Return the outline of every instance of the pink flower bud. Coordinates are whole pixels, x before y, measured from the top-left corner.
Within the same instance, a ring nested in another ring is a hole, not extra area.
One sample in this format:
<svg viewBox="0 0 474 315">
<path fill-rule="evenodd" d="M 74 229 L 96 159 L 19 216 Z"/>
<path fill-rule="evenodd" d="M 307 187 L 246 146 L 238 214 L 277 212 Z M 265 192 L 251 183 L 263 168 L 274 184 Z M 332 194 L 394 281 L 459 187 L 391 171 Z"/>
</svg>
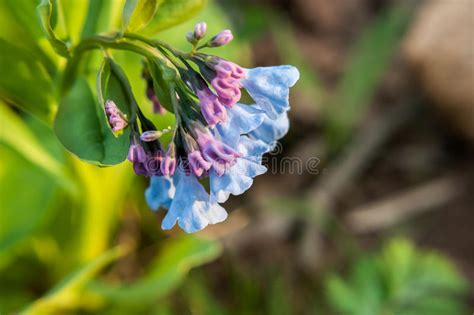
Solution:
<svg viewBox="0 0 474 315">
<path fill-rule="evenodd" d="M 128 126 L 128 121 L 126 117 L 120 110 L 114 102 L 110 100 L 107 100 L 105 104 L 105 112 L 107 116 L 109 123 L 110 126 L 113 132 L 116 133 L 122 130 L 126 127 Z"/>
<path fill-rule="evenodd" d="M 200 104 L 201 111 L 206 121 L 210 127 L 212 127 L 219 123 L 227 121 L 227 112 L 224 106 L 220 102 L 218 98 L 210 89 L 206 87 L 202 90 L 198 90 L 197 95 L 200 101 L 199 106 Z"/>
<path fill-rule="evenodd" d="M 230 30 L 223 30 L 209 41 L 208 46 L 213 47 L 217 47 L 222 46 L 227 44 L 233 40 L 233 36 Z"/>
<path fill-rule="evenodd" d="M 226 60 L 220 59 L 216 65 L 215 64 L 214 69 L 216 72 L 217 76 L 221 77 L 222 78 L 231 78 L 237 80 L 239 80 L 245 77 L 245 72 L 243 68 L 236 64 Z"/>
<path fill-rule="evenodd" d="M 197 176 L 199 177 L 203 175 L 203 173 L 207 171 L 211 168 L 212 164 L 204 159 L 200 151 L 196 150 L 188 154 L 188 158 L 189 166 L 190 170 Z"/>
<path fill-rule="evenodd" d="M 130 162 L 137 163 L 144 162 L 146 159 L 146 153 L 142 146 L 138 144 L 132 144 L 129 149 L 128 159 Z"/>
<path fill-rule="evenodd" d="M 168 176 L 172 176 L 175 172 L 177 163 L 176 158 L 171 156 L 167 154 L 164 158 L 161 164 L 161 171 L 163 175 Z"/>
<path fill-rule="evenodd" d="M 140 135 L 140 139 L 145 142 L 149 142 L 157 140 L 163 133 L 159 131 L 155 130 L 149 130 L 144 132 Z"/>
<path fill-rule="evenodd" d="M 145 169 L 148 176 L 160 176 L 162 175 L 161 170 L 161 165 L 163 158 L 163 152 L 161 151 L 157 151 L 152 155 L 147 157 L 146 161 L 142 164 L 144 164 L 144 169 Z"/>
<path fill-rule="evenodd" d="M 194 28 L 194 38 L 197 40 L 199 40 L 203 38 L 206 34 L 207 28 L 207 24 L 204 22 L 199 22 L 201 23 L 197 23 Z"/>
</svg>

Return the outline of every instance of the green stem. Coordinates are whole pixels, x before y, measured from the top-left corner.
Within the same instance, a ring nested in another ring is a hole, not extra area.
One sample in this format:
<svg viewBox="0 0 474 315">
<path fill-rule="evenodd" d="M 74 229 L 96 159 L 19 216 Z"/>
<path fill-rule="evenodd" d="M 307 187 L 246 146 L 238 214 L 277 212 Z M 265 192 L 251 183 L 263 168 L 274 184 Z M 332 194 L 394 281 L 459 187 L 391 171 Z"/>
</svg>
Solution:
<svg viewBox="0 0 474 315">
<path fill-rule="evenodd" d="M 153 47 L 161 47 L 166 49 L 175 55 L 175 56 L 187 58 L 191 56 L 189 55 L 191 54 L 183 52 L 174 48 L 168 44 L 160 40 L 154 39 L 150 39 L 134 33 L 125 33 L 124 35 L 123 33 L 123 38 L 137 40 L 147 44 Z"/>
<path fill-rule="evenodd" d="M 74 75 L 80 62 L 82 55 L 89 50 L 98 49 L 112 49 L 128 51 L 136 53 L 148 58 L 153 59 L 168 60 L 158 49 L 142 44 L 115 37 L 110 37 L 98 35 L 84 40 L 78 45 L 74 49 L 65 70 L 62 89 L 63 94 L 71 87 Z"/>
</svg>

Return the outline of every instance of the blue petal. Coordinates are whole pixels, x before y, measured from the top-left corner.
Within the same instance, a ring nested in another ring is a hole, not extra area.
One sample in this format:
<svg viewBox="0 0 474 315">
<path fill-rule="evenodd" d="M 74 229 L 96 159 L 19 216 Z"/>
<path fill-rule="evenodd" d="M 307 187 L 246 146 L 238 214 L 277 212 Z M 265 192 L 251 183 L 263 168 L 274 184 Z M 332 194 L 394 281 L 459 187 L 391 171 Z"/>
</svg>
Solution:
<svg viewBox="0 0 474 315">
<path fill-rule="evenodd" d="M 258 107 L 254 105 L 237 104 L 228 110 L 228 117 L 225 123 L 217 125 L 215 129 L 217 134 L 218 134 L 223 142 L 232 147 L 234 147 L 238 142 L 241 135 L 248 133 L 258 127 L 263 122 L 265 115 L 263 111 Z"/>
<path fill-rule="evenodd" d="M 224 202 L 229 198 L 230 194 L 236 195 L 240 195 L 250 188 L 253 183 L 253 178 L 266 172 L 267 168 L 261 164 L 262 156 L 264 153 L 268 151 L 268 145 L 259 140 L 251 139 L 246 136 L 242 136 L 238 146 L 238 151 L 243 154 L 232 167 L 226 170 L 222 176 L 218 176 L 215 172 L 211 171 L 209 175 L 210 179 L 211 201 Z"/>
<path fill-rule="evenodd" d="M 244 87 L 253 99 L 267 114 L 271 118 L 276 119 L 278 115 L 282 114 L 289 109 L 289 88 L 293 86 L 299 78 L 299 72 L 295 67 L 287 65 L 282 66 L 253 68 L 247 70 L 246 78 L 241 81 Z"/>
<path fill-rule="evenodd" d="M 245 136 L 241 136 L 240 140 L 237 146 L 237 151 L 242 154 L 245 159 L 261 164 L 262 160 L 262 156 L 266 153 L 270 151 L 269 145 L 262 141 L 258 139 L 253 139 L 249 137 L 244 135 Z"/>
<path fill-rule="evenodd" d="M 215 224 L 224 221 L 227 217 L 227 213 L 224 208 L 217 204 L 209 202 L 210 196 L 194 175 L 186 176 L 182 170 L 177 170 L 174 176 L 174 181 L 177 186 L 175 196 L 170 208 L 162 223 L 162 228 L 167 230 L 172 228 L 177 223 L 186 233 L 193 233 L 203 229 L 209 224 Z"/>
<path fill-rule="evenodd" d="M 150 186 L 146 189 L 145 194 L 146 200 L 150 208 L 156 211 L 161 207 L 169 208 L 175 193 L 175 187 L 170 177 L 166 176 L 153 176 L 150 180 Z"/>
<path fill-rule="evenodd" d="M 271 151 L 276 144 L 276 141 L 280 139 L 288 132 L 289 128 L 289 121 L 287 111 L 278 116 L 275 120 L 266 117 L 261 125 L 257 128 L 248 134 L 253 138 L 258 139 L 271 146 L 270 149 Z"/>
</svg>

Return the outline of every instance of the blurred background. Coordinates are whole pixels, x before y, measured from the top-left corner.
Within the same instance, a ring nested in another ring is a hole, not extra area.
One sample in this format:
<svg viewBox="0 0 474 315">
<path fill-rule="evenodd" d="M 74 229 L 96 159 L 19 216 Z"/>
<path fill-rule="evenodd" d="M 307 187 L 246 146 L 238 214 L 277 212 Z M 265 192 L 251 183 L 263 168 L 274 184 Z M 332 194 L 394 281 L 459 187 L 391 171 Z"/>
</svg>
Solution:
<svg viewBox="0 0 474 315">
<path fill-rule="evenodd" d="M 164 233 L 159 226 L 164 212 L 152 213 L 143 199 L 147 178 L 135 176 L 129 163 L 104 169 L 84 163 L 65 151 L 54 136 L 50 126 L 57 104 L 55 70 L 64 66 L 64 61 L 55 56 L 42 34 L 35 15 L 36 0 L 0 0 L 0 314 L 247 314 L 462 315 L 474 312 L 473 282 L 474 278 L 474 174 L 473 155 L 474 133 L 474 0 L 436 0 L 416 1 L 362 0 L 344 1 L 314 0 L 210 1 L 191 19 L 155 36 L 186 50 L 184 35 L 196 22 L 207 21 L 211 34 L 230 27 L 237 40 L 215 53 L 247 67 L 292 64 L 301 70 L 301 79 L 291 91 L 290 132 L 264 160 L 270 171 L 257 179 L 248 193 L 228 200 L 229 220 L 194 235 L 185 235 L 179 228 Z M 73 41 L 90 14 L 97 12 L 97 32 L 110 30 L 121 1 L 103 1 L 102 11 L 91 11 L 87 1 L 63 0 L 64 18 Z M 113 53 L 127 72 L 142 107 L 148 107 L 139 58 L 125 53 Z M 91 63 L 90 71 L 94 76 L 98 66 Z M 159 121 L 165 127 L 172 118 Z"/>
</svg>

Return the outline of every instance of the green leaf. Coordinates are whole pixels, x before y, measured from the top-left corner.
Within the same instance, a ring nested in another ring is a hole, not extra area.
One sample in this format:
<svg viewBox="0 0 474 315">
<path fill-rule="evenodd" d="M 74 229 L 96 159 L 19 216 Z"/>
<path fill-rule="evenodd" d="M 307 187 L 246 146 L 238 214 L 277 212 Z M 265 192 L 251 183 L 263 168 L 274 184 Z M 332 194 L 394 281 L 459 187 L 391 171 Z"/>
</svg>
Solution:
<svg viewBox="0 0 474 315">
<path fill-rule="evenodd" d="M 31 163 L 12 149 L 0 143 L 0 154 L 2 161 L 0 165 L 0 198 L 1 202 L 0 219 L 0 250 L 2 259 L 6 258 L 6 251 L 31 234 L 34 230 L 43 220 L 47 213 L 53 199 L 57 187 L 54 181 L 51 180 L 49 175 L 35 165 Z"/>
<path fill-rule="evenodd" d="M 170 83 L 176 81 L 176 70 L 157 60 L 148 60 L 147 64 L 151 77 L 152 77 L 154 90 L 161 104 L 169 111 L 173 113 L 173 105 L 170 90 L 171 88 Z"/>
<path fill-rule="evenodd" d="M 0 74 L 0 98 L 11 104 L 15 105 L 45 121 L 49 121 L 54 105 L 53 89 L 51 80 L 46 71 L 36 56 L 23 49 L 11 44 L 0 38 L 0 69 L 8 69 L 8 72 L 4 71 Z"/>
<path fill-rule="evenodd" d="M 77 188 L 75 183 L 70 176 L 64 166 L 51 156 L 49 152 L 44 149 L 35 136 L 24 122 L 4 105 L 0 103 L 0 124 L 4 131 L 0 135 L 0 142 L 9 146 L 23 156 L 27 160 L 41 169 L 53 178 L 64 188 L 69 192 L 74 195 L 77 193 Z"/>
<path fill-rule="evenodd" d="M 130 141 L 130 129 L 126 128 L 124 134 L 116 139 L 108 123 L 103 106 L 97 103 L 85 79 L 78 78 L 68 93 L 61 101 L 54 125 L 54 129 L 60 141 L 67 149 L 80 158 L 91 163 L 101 165 L 113 165 L 124 161 L 127 155 Z M 107 92 L 107 97 L 113 100 L 125 113 L 129 114 L 129 104 L 122 86 L 115 76 L 111 76 Z"/>
<path fill-rule="evenodd" d="M 48 42 L 41 40 L 44 34 L 38 24 L 35 8 L 37 7 L 37 1 L 33 0 L 6 0 L 0 2 L 0 37 L 6 41 L 12 43 L 16 46 L 26 50 L 35 56 L 38 62 L 41 62 L 51 75 L 56 72 L 56 62 L 59 57 L 52 49 Z"/>
<path fill-rule="evenodd" d="M 398 312 L 420 308 L 433 310 L 429 314 L 444 314 L 441 308 L 437 310 L 438 303 L 431 306 L 421 302 L 429 299 L 440 302 L 447 307 L 462 308 L 462 304 L 459 299 L 466 293 L 467 285 L 457 272 L 452 264 L 444 257 L 437 253 L 429 252 L 421 254 L 416 249 L 408 240 L 396 239 L 387 244 L 377 261 L 382 276 L 389 294 L 396 303 L 393 308 Z"/>
<path fill-rule="evenodd" d="M 77 271 L 71 274 L 62 281 L 45 296 L 39 299 L 25 309 L 22 313 L 29 314 L 64 314 L 65 311 L 73 310 L 82 305 L 86 305 L 86 299 L 83 295 L 83 291 L 86 284 L 90 281 L 103 269 L 112 262 L 123 256 L 128 252 L 128 248 L 121 246 L 119 246 L 106 252 L 88 263 Z"/>
<path fill-rule="evenodd" d="M 347 283 L 340 277 L 334 274 L 330 274 L 325 280 L 325 288 L 326 298 L 329 304 L 338 312 L 344 314 L 348 314 L 352 312 L 356 309 L 359 304 L 359 301 L 355 293 L 348 283 Z"/>
<path fill-rule="evenodd" d="M 123 18 L 123 25 L 122 29 L 125 31 L 134 32 L 139 30 L 143 28 L 150 23 L 156 13 L 158 8 L 164 0 L 127 0 L 124 7 Z"/>
<path fill-rule="evenodd" d="M 336 313 L 353 315 L 404 314 L 416 315 L 421 314 L 439 315 L 450 314 L 464 314 L 465 308 L 466 283 L 447 259 L 439 254 L 419 251 L 409 241 L 401 239 L 394 239 L 385 246 L 380 254 L 359 259 L 352 266 L 350 275 L 347 281 L 337 276 L 331 276 L 325 281 L 328 302 L 333 308 Z"/>
<path fill-rule="evenodd" d="M 37 5 L 37 1 L 27 0 L 4 0 L 4 1 L 10 12 L 19 23 L 25 27 L 34 38 L 38 38 L 44 36 L 41 30 L 38 26 L 37 18 L 35 14 L 35 9 Z"/>
<path fill-rule="evenodd" d="M 108 85 L 111 74 L 110 63 L 105 58 L 99 69 L 96 82 L 96 87 L 98 99 L 99 104 L 105 104 L 106 100 L 106 96 L 107 86 Z"/>
<path fill-rule="evenodd" d="M 184 22 L 190 19 L 206 6 L 207 0 L 163 0 L 152 20 L 148 24 L 141 32 L 148 35 L 153 35 L 158 32 Z"/>
<path fill-rule="evenodd" d="M 133 304 L 138 305 L 151 302 L 166 295 L 178 286 L 190 269 L 201 265 L 211 261 L 218 257 L 221 251 L 220 245 L 215 241 L 200 239 L 190 236 L 181 236 L 183 237 L 168 241 L 152 264 L 148 273 L 141 279 L 129 285 L 125 285 L 120 287 L 115 287 L 101 282 L 97 282 L 90 286 L 90 291 L 95 294 L 114 304 Z"/>
<path fill-rule="evenodd" d="M 130 165 L 126 163 L 112 167 L 101 168 L 80 161 L 76 159 L 74 164 L 75 168 L 75 173 L 83 189 L 82 194 L 83 198 L 80 209 L 80 213 L 75 217 L 74 224 L 74 229 L 77 231 L 74 246 L 69 255 L 74 257 L 76 261 L 85 262 L 102 253 L 109 245 L 110 241 L 114 235 L 114 230 L 118 222 L 121 218 L 121 213 L 124 209 L 124 203 L 133 181 L 137 179 Z"/>
<path fill-rule="evenodd" d="M 56 52 L 60 55 L 67 58 L 70 54 L 69 49 L 67 45 L 64 41 L 60 40 L 54 31 L 54 19 L 58 15 L 56 1 L 54 7 L 51 0 L 41 0 L 41 1 L 37 8 L 37 12 L 43 32 L 46 34 L 48 40 Z"/>
<path fill-rule="evenodd" d="M 96 7 L 100 5 L 106 1 L 75 0 L 61 0 L 62 10 L 64 14 L 64 20 L 66 28 L 68 32 L 69 37 L 72 43 L 77 43 L 80 38 L 82 30 L 86 28 L 86 20 L 93 17 L 97 24 L 98 18 L 97 14 L 101 11 L 92 10 L 91 7 Z"/>
</svg>

